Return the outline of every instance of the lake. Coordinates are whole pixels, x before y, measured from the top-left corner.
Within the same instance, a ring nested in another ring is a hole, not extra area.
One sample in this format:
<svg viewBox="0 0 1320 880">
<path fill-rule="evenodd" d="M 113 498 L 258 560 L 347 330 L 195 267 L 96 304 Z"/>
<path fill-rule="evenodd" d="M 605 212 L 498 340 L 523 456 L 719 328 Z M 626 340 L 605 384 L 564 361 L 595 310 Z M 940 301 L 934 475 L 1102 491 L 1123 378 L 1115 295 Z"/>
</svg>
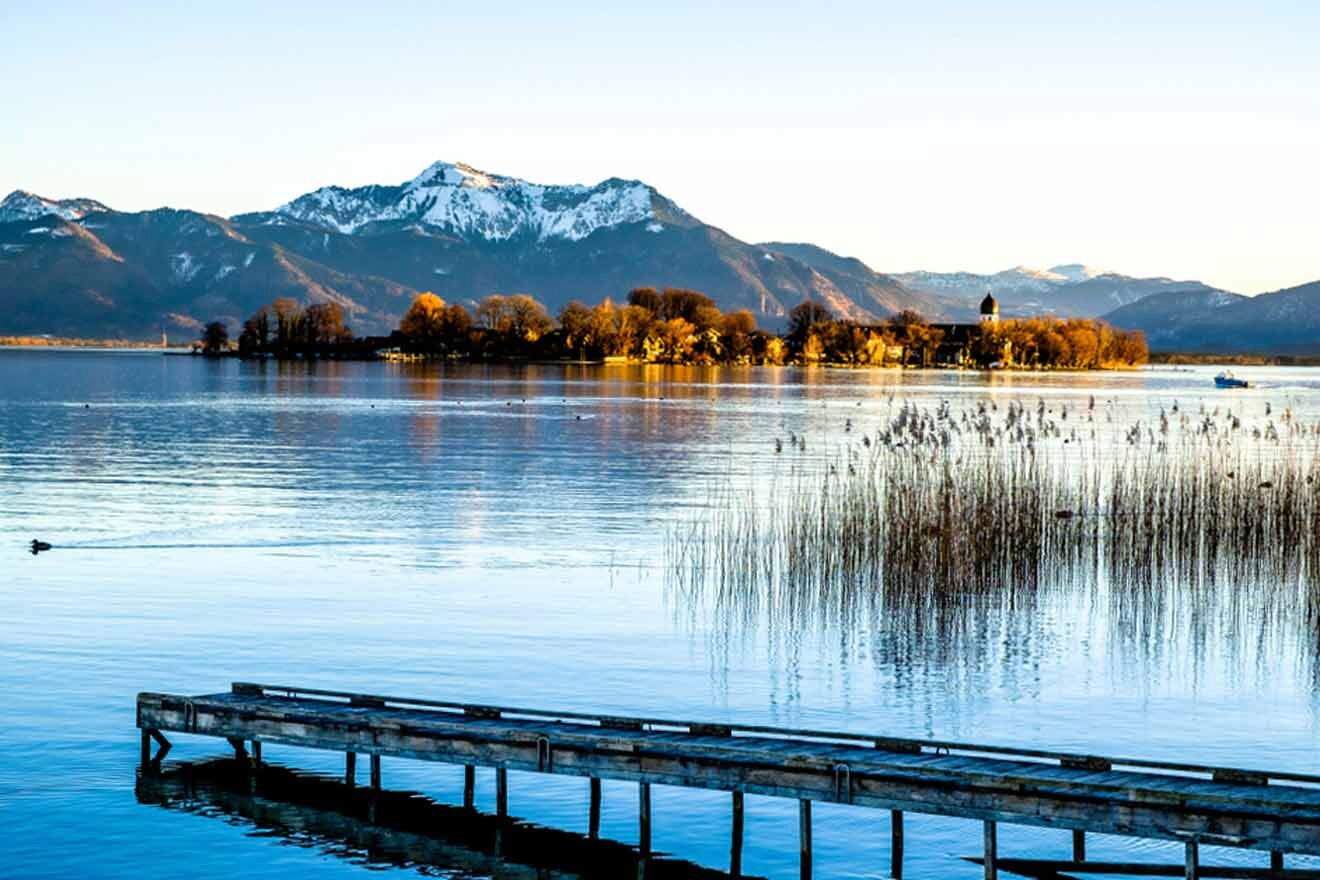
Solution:
<svg viewBox="0 0 1320 880">
<path fill-rule="evenodd" d="M 298 831 L 255 828 L 220 809 L 168 810 L 135 796 L 134 694 L 142 690 L 206 694 L 243 680 L 555 709 L 823 728 L 1279 769 L 1313 770 L 1319 727 L 1314 641 L 1303 626 L 1260 633 L 1249 624 L 1199 630 L 1203 637 L 1135 639 L 1096 592 L 1048 591 L 1010 621 L 990 620 L 954 649 L 883 625 L 862 628 L 721 614 L 672 590 L 665 564 L 668 535 L 702 517 L 719 485 L 764 482 L 783 458 L 774 441 L 802 438 L 792 453 L 820 465 L 904 405 L 1098 407 L 1117 428 L 1172 412 L 1234 411 L 1252 425 L 1286 411 L 1299 422 L 1320 423 L 1320 371 L 1283 368 L 1239 369 L 1258 386 L 1244 393 L 1214 390 L 1209 367 L 1076 375 L 722 368 L 392 365 L 368 363 L 238 363 L 138 352 L 0 350 L 0 694 L 0 814 L 7 828 L 0 875 L 30 877 L 352 877 L 370 868 L 466 878 L 503 875 L 468 863 L 406 868 Z M 653 792 L 655 850 L 718 871 L 727 864 L 728 795 L 657 787 Z M 817 878 L 880 877 L 888 863 L 887 815 L 823 803 L 815 810 Z M 977 878 L 981 828 L 972 822 L 908 816 L 907 878 Z M 797 876 L 796 804 L 748 796 L 744 872 L 778 879 Z M 587 824 L 585 781 L 513 774 L 509 810 L 533 826 L 581 833 Z M 459 803 L 463 772 L 455 767 L 385 759 L 385 785 Z M 627 843 L 637 841 L 635 787 L 605 782 L 602 835 Z M 1002 826 L 1001 856 L 1066 856 L 1067 833 Z M 1098 836 L 1088 846 L 1093 859 L 1180 861 L 1179 846 Z M 342 757 L 269 746 L 266 760 L 306 772 L 340 773 Z M 219 742 L 176 736 L 172 761 L 224 756 Z M 1208 849 L 1204 861 L 1266 865 L 1261 855 Z M 478 807 L 493 808 L 493 779 L 479 771 Z M 34 537 L 56 546 L 34 558 L 25 546 Z"/>
</svg>

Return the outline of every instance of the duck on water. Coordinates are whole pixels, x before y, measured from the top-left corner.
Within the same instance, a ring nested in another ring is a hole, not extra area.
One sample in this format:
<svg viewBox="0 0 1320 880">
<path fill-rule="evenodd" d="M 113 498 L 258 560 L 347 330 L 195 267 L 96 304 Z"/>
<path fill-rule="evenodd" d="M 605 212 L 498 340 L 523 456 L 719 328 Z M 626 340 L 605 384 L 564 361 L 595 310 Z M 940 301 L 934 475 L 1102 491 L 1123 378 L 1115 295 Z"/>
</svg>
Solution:
<svg viewBox="0 0 1320 880">
<path fill-rule="evenodd" d="M 51 550 L 52 546 L 50 543 L 36 539 L 33 539 L 30 543 L 30 551 L 34 556 L 42 552 Z"/>
</svg>

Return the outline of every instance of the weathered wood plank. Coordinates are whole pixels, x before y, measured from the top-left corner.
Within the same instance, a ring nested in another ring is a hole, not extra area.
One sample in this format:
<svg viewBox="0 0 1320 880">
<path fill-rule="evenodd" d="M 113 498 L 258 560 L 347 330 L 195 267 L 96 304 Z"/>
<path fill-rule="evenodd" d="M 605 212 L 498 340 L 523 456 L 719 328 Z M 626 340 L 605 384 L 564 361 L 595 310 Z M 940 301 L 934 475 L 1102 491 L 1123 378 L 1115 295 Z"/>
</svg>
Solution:
<svg viewBox="0 0 1320 880">
<path fill-rule="evenodd" d="M 924 766 L 940 776 L 957 776 L 961 781 L 1013 789 L 1023 784 L 1038 784 L 1047 776 L 1057 788 L 1083 790 L 1106 789 L 1127 799 L 1135 789 L 1152 792 L 1173 786 L 1169 797 L 1175 803 L 1183 798 L 1183 788 L 1208 798 L 1223 798 L 1237 804 L 1254 802 L 1274 806 L 1280 786 L 1257 786 L 1259 797 L 1243 786 L 1217 785 L 1186 778 L 1127 773 L 1090 774 L 1073 771 L 1073 780 L 1061 779 L 1054 768 L 1044 765 L 987 760 L 977 772 L 961 758 L 951 766 L 947 757 L 929 756 Z M 479 730 L 491 738 L 514 742 L 534 742 L 550 733 L 566 745 L 594 744 L 633 751 L 655 747 L 658 742 L 683 743 L 681 734 L 644 732 L 600 742 L 599 728 L 566 725 L 556 728 L 537 726 L 510 729 L 508 719 L 491 725 L 459 725 L 468 731 Z M 798 752 L 781 763 L 793 767 L 831 764 L 847 756 L 857 758 L 858 750 L 842 751 L 835 747 L 823 747 L 818 755 L 803 753 L 798 743 Z M 439 736 L 456 728 L 442 720 L 438 726 L 432 719 L 412 718 L 407 724 L 396 718 L 365 719 L 375 726 L 393 727 Z M 732 748 L 752 761 L 758 756 L 764 759 L 766 750 L 755 740 L 733 736 L 730 745 L 715 752 L 686 744 L 683 750 L 730 756 Z M 1320 812 L 1320 790 L 1289 788 L 1289 798 L 1301 804 L 1313 801 Z M 896 756 L 873 752 L 867 764 L 872 770 L 892 766 L 894 758 L 909 759 L 907 755 Z M 329 723 L 319 707 L 310 720 L 314 726 Z M 280 715 L 287 724 L 297 720 L 295 713 L 285 711 Z M 784 749 L 780 741 L 772 741 L 775 751 Z M 941 768 L 955 766 L 956 773 Z"/>
<path fill-rule="evenodd" d="M 809 740 L 817 744 L 835 743 L 854 746 L 861 744 L 883 750 L 916 754 L 963 754 L 986 758 L 1009 756 L 1014 759 L 1027 758 L 1076 766 L 1159 770 L 1210 776 L 1216 773 L 1255 775 L 1270 781 L 1291 781 L 1320 786 L 1320 776 L 1286 771 L 1265 771 L 1174 762 L 1063 753 L 1038 749 L 932 740 L 916 740 L 841 732 L 771 727 L 759 725 L 723 725 L 667 719 L 629 718 L 588 713 L 487 706 L 422 699 L 369 695 L 320 689 L 249 683 L 233 683 L 232 692 L 234 696 L 315 696 L 347 701 L 351 705 L 426 707 L 436 711 L 461 712 L 467 715 L 497 718 L 505 717 L 558 722 L 575 721 L 595 726 L 631 730 L 668 730 L 684 733 L 719 728 L 722 735 L 761 735 L 782 740 Z"/>
</svg>

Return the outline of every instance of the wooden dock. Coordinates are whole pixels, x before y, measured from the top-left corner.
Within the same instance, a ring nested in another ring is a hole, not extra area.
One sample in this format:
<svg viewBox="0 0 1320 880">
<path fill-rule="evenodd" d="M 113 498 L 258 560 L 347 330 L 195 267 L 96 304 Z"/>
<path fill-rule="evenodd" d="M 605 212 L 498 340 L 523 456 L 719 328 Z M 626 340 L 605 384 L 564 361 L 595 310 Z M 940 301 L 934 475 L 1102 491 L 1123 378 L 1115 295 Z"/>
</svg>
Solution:
<svg viewBox="0 0 1320 880">
<path fill-rule="evenodd" d="M 982 823 L 984 877 L 998 876 L 997 826 L 1003 822 L 1071 831 L 1073 860 L 1047 863 L 1053 872 L 1116 873 L 1111 865 L 1086 859 L 1087 832 L 1181 842 L 1185 863 L 1171 870 L 1188 878 L 1228 875 L 1199 865 L 1202 843 L 1268 852 L 1268 864 L 1249 876 L 1301 878 L 1316 873 L 1284 870 L 1284 853 L 1320 854 L 1320 776 L 831 732 L 544 711 L 235 682 L 230 692 L 196 696 L 141 693 L 136 704 L 144 773 L 156 773 L 169 746 L 165 731 L 227 738 L 239 758 L 260 763 L 263 744 L 280 744 L 344 752 L 346 782 L 355 783 L 357 755 L 368 755 L 370 788 L 382 788 L 381 757 L 412 758 L 465 766 L 464 806 L 472 807 L 477 766 L 495 769 L 497 816 L 508 815 L 508 769 L 575 776 L 589 779 L 591 837 L 599 835 L 600 779 L 638 782 L 639 849 L 651 851 L 651 784 L 731 791 L 730 874 L 741 874 L 745 792 L 798 800 L 801 877 L 812 876 L 812 802 L 841 803 L 890 811 L 892 877 L 903 877 L 903 815 L 908 812 L 965 818 Z M 1032 860 L 1005 860 L 1005 869 L 1025 867 Z"/>
</svg>

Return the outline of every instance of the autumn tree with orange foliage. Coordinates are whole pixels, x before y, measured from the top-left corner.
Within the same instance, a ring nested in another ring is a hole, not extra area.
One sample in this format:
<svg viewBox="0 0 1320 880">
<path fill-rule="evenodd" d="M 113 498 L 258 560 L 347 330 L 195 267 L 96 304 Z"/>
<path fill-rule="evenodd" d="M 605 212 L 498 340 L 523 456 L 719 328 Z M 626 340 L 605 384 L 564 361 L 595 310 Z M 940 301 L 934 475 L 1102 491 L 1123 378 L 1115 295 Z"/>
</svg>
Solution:
<svg viewBox="0 0 1320 880">
<path fill-rule="evenodd" d="M 431 292 L 424 292 L 417 295 L 401 322 L 399 330 L 411 350 L 432 353 L 448 353 L 465 351 L 471 324 L 471 318 L 466 309 L 457 304 L 446 304 L 442 298 Z"/>
</svg>

